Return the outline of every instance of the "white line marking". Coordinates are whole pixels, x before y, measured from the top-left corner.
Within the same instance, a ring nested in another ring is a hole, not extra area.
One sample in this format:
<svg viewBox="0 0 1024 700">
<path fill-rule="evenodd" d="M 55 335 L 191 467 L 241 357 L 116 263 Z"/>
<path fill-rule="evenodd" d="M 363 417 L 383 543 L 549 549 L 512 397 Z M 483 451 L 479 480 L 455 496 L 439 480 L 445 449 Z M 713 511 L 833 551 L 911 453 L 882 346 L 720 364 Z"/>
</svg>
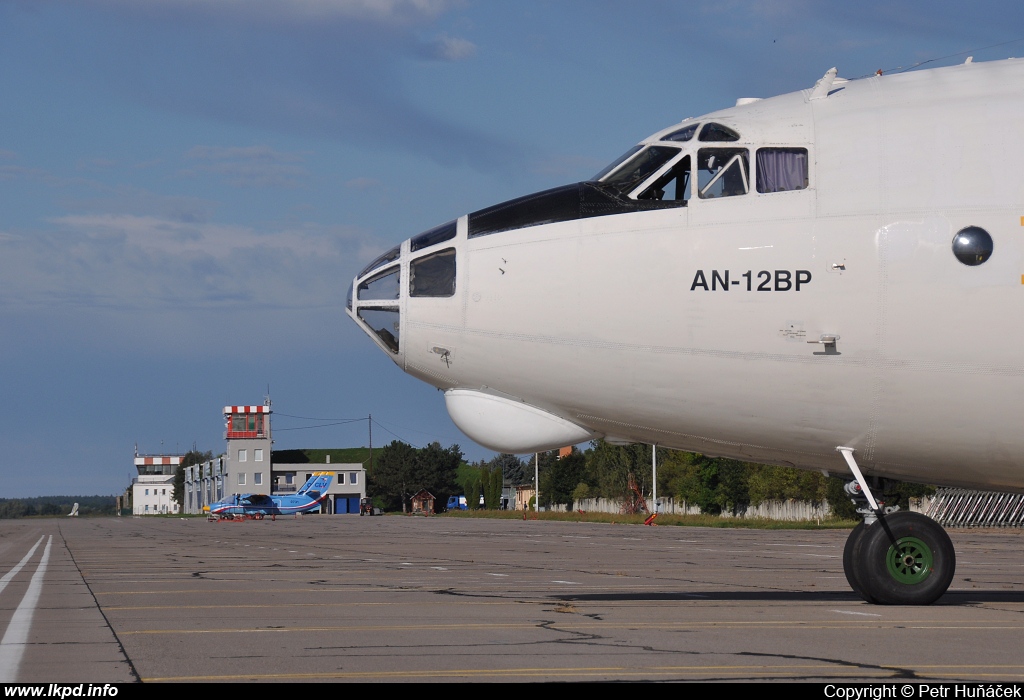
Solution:
<svg viewBox="0 0 1024 700">
<path fill-rule="evenodd" d="M 883 615 L 877 614 L 860 612 L 839 610 L 830 610 L 835 613 L 852 615 L 867 616 L 880 617 Z"/>
<path fill-rule="evenodd" d="M 17 573 L 23 568 L 26 563 L 34 553 L 45 536 L 41 536 L 39 539 L 17 565 L 9 572 L 0 579 L 0 593 L 4 589 Z"/>
<path fill-rule="evenodd" d="M 52 541 L 52 534 L 48 539 L 40 562 L 32 577 L 26 593 L 11 619 L 6 632 L 0 642 L 0 682 L 11 683 L 15 681 L 22 657 L 24 653 L 34 613 L 41 592 L 43 579 L 46 572 Z"/>
</svg>

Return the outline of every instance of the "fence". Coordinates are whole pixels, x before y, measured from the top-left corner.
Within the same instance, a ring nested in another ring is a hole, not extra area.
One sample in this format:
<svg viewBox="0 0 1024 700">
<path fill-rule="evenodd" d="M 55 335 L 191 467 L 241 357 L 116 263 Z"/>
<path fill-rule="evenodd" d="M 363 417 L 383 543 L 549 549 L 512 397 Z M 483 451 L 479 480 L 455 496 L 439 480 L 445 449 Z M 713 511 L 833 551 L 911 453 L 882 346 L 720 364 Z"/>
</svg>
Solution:
<svg viewBox="0 0 1024 700">
<path fill-rule="evenodd" d="M 831 516 L 831 509 L 827 502 L 818 503 L 788 500 L 786 501 L 767 501 L 755 506 L 748 506 L 735 516 L 731 513 L 723 513 L 721 517 L 760 518 L 790 521 L 813 520 L 824 519 Z M 616 514 L 622 511 L 622 500 L 598 498 L 594 499 L 585 499 L 574 505 L 574 508 L 588 512 L 611 513 Z M 670 498 L 660 498 L 659 514 L 686 515 L 695 515 L 701 512 L 698 507 L 685 501 L 677 502 Z"/>
<path fill-rule="evenodd" d="M 945 527 L 1024 527 L 1024 495 L 950 488 L 938 488 L 925 513 Z"/>
<path fill-rule="evenodd" d="M 939 488 L 931 498 L 910 498 L 910 511 L 924 513 L 946 527 L 1024 527 L 1024 494 L 977 491 L 954 488 Z M 831 516 L 831 507 L 826 503 L 787 500 L 783 501 L 767 501 L 755 506 L 748 506 L 736 515 L 726 511 L 721 517 L 757 518 L 787 521 L 805 521 L 825 519 Z M 573 507 L 587 512 L 616 513 L 622 512 L 622 502 L 614 499 L 584 499 Z M 660 514 L 700 514 L 699 508 L 684 501 L 677 503 L 672 498 L 662 498 L 659 510 Z M 562 507 L 554 509 L 566 510 Z"/>
</svg>

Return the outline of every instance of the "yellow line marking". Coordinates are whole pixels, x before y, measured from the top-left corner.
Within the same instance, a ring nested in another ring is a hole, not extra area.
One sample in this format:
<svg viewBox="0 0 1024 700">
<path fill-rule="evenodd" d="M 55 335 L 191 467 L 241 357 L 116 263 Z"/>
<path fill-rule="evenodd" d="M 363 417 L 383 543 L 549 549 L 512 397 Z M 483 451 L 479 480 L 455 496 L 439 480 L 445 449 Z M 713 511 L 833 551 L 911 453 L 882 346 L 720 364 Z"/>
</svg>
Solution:
<svg viewBox="0 0 1024 700">
<path fill-rule="evenodd" d="M 391 678 L 482 677 L 490 676 L 503 677 L 592 676 L 613 674 L 618 676 L 691 675 L 714 673 L 718 675 L 750 675 L 779 676 L 796 674 L 805 675 L 818 669 L 831 676 L 877 677 L 901 670 L 896 667 L 861 668 L 839 667 L 827 664 L 778 666 L 762 665 L 734 665 L 627 667 L 622 666 L 602 667 L 575 667 L 426 670 L 404 671 L 362 671 L 327 673 L 299 673 L 162 677 L 142 677 L 143 682 L 210 681 L 240 680 L 323 679 Z M 962 676 L 964 672 L 973 671 L 972 677 L 1005 676 L 1008 674 L 978 673 L 982 669 L 990 670 L 1009 669 L 1022 670 L 1022 666 L 913 666 L 914 671 L 926 671 L 935 676 Z"/>
<path fill-rule="evenodd" d="M 363 632 L 461 630 L 540 629 L 535 622 L 520 623 L 457 623 L 373 625 L 356 625 L 334 626 L 195 629 L 161 629 L 118 631 L 121 635 L 196 634 L 282 633 L 333 632 Z M 894 621 L 864 620 L 826 622 L 737 622 L 721 621 L 705 622 L 651 623 L 640 621 L 616 622 L 600 622 L 576 624 L 556 624 L 544 628 L 557 631 L 582 631 L 616 629 L 639 629 L 679 630 L 715 628 L 806 629 L 833 630 L 850 629 L 884 629 L 907 624 Z M 919 623 L 912 629 L 1001 630 L 1024 630 L 1024 625 L 960 626 L 938 625 L 923 625 Z"/>
<path fill-rule="evenodd" d="M 213 680 L 233 680 L 359 678 L 469 677 L 494 676 L 535 676 L 598 675 L 610 674 L 636 676 L 656 674 L 667 674 L 726 673 L 734 675 L 756 673 L 791 674 L 799 671 L 805 674 L 809 670 L 820 669 L 829 671 L 831 676 L 835 671 L 846 671 L 850 675 L 865 675 L 862 669 L 841 669 L 828 665 L 781 667 L 786 670 L 772 670 L 780 667 L 762 666 L 721 666 L 638 669 L 634 667 L 534 668 L 425 670 L 419 671 L 345 672 L 333 673 L 285 674 L 180 677 L 168 678 L 143 678 L 142 681 Z"/>
<path fill-rule="evenodd" d="M 347 603 L 295 603 L 219 605 L 215 604 L 206 605 L 124 606 L 102 606 L 103 611 L 120 611 L 161 610 L 170 609 L 174 610 L 235 609 L 276 609 L 300 607 L 328 608 L 335 607 L 393 607 L 400 604 L 391 602 L 351 602 Z M 432 604 L 464 607 L 471 606 L 507 606 L 520 605 L 514 601 L 507 602 L 475 602 L 471 603 L 453 602 Z M 400 605 L 411 605 L 422 607 L 422 601 L 411 601 Z"/>
</svg>

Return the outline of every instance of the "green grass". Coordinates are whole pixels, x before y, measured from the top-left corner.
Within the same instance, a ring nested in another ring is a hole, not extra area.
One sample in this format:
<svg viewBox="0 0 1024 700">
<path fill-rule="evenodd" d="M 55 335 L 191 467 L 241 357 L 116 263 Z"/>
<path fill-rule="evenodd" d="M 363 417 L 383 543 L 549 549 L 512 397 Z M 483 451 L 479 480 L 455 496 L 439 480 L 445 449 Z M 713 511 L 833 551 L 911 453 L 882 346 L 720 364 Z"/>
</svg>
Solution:
<svg viewBox="0 0 1024 700">
<path fill-rule="evenodd" d="M 824 520 L 819 523 L 814 521 L 785 521 L 756 518 L 728 518 L 709 515 L 659 515 L 655 521 L 658 526 L 683 526 L 774 530 L 785 529 L 807 530 L 830 529 L 851 529 L 858 523 L 848 520 Z M 526 519 L 569 522 L 586 522 L 620 524 L 643 524 L 647 516 L 642 514 L 638 515 L 629 515 L 602 513 L 552 512 L 543 512 L 538 514 L 528 513 Z M 523 519 L 523 511 L 469 510 L 444 513 L 442 517 L 464 518 Z"/>
</svg>

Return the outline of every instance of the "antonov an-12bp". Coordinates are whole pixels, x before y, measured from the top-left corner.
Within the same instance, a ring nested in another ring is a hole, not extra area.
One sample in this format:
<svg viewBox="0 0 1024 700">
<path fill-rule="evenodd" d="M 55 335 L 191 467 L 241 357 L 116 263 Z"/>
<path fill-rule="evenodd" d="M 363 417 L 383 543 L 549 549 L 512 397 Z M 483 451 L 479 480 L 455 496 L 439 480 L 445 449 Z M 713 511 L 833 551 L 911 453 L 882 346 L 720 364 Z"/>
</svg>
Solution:
<svg viewBox="0 0 1024 700">
<path fill-rule="evenodd" d="M 352 282 L 348 313 L 402 369 L 443 390 L 453 422 L 479 444 L 502 452 L 527 453 L 603 437 L 614 442 L 641 442 L 737 459 L 817 470 L 852 479 L 847 489 L 866 517 L 848 539 L 843 564 L 851 586 L 867 601 L 895 604 L 930 604 L 946 591 L 954 574 L 955 553 L 945 530 L 924 515 L 887 510 L 882 501 L 885 478 L 995 490 L 1024 491 L 1024 322 L 1024 61 L 1012 59 L 846 81 L 830 70 L 811 89 L 767 99 L 740 99 L 734 107 L 678 123 L 642 141 L 592 179 L 490 206 L 410 238 L 374 261 Z"/>
</svg>

